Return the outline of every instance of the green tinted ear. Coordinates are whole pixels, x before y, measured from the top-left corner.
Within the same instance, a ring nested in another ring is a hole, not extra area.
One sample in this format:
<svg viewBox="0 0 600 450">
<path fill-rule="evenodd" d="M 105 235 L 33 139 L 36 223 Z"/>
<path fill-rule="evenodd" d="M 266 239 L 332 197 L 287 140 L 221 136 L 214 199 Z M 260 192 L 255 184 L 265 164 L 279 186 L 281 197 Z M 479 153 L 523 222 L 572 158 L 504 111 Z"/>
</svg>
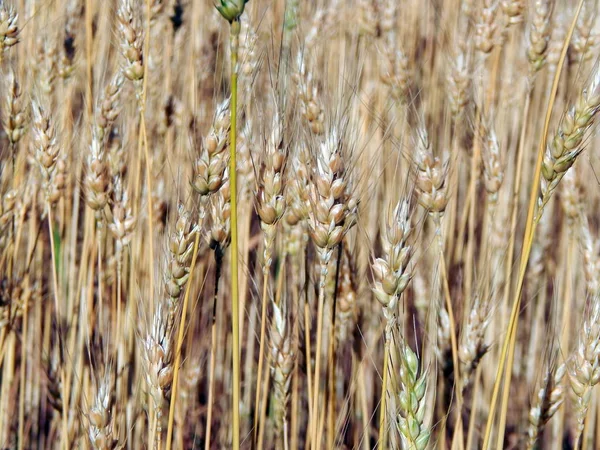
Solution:
<svg viewBox="0 0 600 450">
<path fill-rule="evenodd" d="M 220 4 L 216 5 L 215 6 L 222 16 L 230 23 L 239 18 L 242 14 L 244 10 L 245 4 L 250 0 L 220 0 Z"/>
</svg>

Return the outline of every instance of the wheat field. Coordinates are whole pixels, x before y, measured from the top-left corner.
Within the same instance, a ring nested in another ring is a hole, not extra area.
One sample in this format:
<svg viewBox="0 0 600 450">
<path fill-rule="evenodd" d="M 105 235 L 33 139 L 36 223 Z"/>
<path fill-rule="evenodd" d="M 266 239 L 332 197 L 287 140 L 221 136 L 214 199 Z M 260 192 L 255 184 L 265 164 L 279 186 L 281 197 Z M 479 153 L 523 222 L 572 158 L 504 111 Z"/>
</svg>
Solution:
<svg viewBox="0 0 600 450">
<path fill-rule="evenodd" d="M 0 449 L 304 449 L 450 449 L 599 449 L 600 439 L 600 141 L 596 136 L 600 99 L 598 0 L 0 0 Z"/>
</svg>

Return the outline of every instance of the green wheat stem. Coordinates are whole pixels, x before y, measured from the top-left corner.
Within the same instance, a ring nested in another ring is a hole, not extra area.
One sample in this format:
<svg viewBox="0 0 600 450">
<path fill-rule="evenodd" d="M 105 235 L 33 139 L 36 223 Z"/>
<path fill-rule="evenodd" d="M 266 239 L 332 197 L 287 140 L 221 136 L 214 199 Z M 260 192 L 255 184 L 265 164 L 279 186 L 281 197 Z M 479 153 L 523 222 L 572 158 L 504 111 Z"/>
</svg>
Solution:
<svg viewBox="0 0 600 450">
<path fill-rule="evenodd" d="M 237 217 L 237 187 L 236 164 L 236 135 L 237 101 L 238 57 L 238 52 L 240 28 L 240 23 L 238 19 L 231 22 L 231 38 L 230 47 L 231 69 L 231 99 L 230 156 L 229 165 L 230 169 L 231 207 L 231 285 L 232 319 L 233 350 L 232 354 L 233 364 L 233 393 L 232 404 L 233 426 L 233 450 L 239 450 L 240 446 L 239 434 L 240 424 L 239 414 L 240 394 L 240 369 L 239 346 L 239 306 L 238 283 L 238 240 Z"/>
</svg>

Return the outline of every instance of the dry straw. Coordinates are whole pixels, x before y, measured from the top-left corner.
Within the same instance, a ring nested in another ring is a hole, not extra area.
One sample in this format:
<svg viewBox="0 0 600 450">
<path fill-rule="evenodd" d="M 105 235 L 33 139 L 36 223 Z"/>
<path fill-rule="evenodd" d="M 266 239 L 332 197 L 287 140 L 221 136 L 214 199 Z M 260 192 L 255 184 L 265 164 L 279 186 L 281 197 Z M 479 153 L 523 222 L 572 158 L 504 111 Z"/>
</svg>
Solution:
<svg viewBox="0 0 600 450">
<path fill-rule="evenodd" d="M 119 0 L 111 8 L 106 2 L 59 0 L 41 3 L 0 0 L 0 45 L 2 84 L 0 147 L 0 442 L 6 448 L 150 448 L 176 450 L 196 447 L 273 449 L 368 448 L 545 448 L 562 441 L 581 450 L 599 447 L 598 422 L 599 187 L 596 126 L 600 97 L 596 60 L 598 9 L 595 1 L 451 0 L 436 2 L 380 0 L 332 1 L 324 5 L 288 0 L 274 2 Z"/>
</svg>

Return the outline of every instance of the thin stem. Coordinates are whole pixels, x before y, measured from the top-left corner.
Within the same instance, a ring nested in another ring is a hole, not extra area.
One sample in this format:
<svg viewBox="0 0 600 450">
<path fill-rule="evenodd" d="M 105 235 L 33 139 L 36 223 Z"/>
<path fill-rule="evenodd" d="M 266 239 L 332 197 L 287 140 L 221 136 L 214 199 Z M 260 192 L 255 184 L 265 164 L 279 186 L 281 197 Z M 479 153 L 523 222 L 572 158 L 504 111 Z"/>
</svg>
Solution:
<svg viewBox="0 0 600 450">
<path fill-rule="evenodd" d="M 569 230 L 568 234 L 567 253 L 567 263 L 565 267 L 565 286 L 563 311 L 561 341 L 561 349 L 568 354 L 569 350 L 569 342 L 571 323 L 571 316 L 573 305 L 574 279 L 573 268 L 575 264 L 574 255 L 576 243 L 573 230 Z"/>
<path fill-rule="evenodd" d="M 466 252 L 465 283 L 465 300 L 471 303 L 472 294 L 473 275 L 474 271 L 473 267 L 475 244 L 476 208 L 478 203 L 476 199 L 479 174 L 480 144 L 480 134 L 481 112 L 477 112 L 474 134 L 475 132 L 475 137 L 473 145 L 471 161 L 471 177 L 468 194 L 470 198 L 468 220 L 468 236 Z"/>
<path fill-rule="evenodd" d="M 46 206 L 47 206 L 49 235 L 50 235 L 52 276 L 53 278 L 54 292 L 55 312 L 59 326 L 58 325 L 59 343 L 61 340 L 61 316 L 59 306 L 58 279 L 56 264 L 57 262 L 54 235 L 54 226 L 52 216 L 52 208 L 50 203 L 47 199 Z M 62 433 L 61 440 L 65 449 L 69 450 L 68 421 L 68 398 L 67 391 L 68 387 L 65 382 L 65 372 L 63 367 L 61 370 L 63 403 L 62 416 Z"/>
<path fill-rule="evenodd" d="M 360 439 L 362 446 L 362 450 L 369 450 L 369 430 L 370 428 L 367 401 L 367 393 L 365 379 L 365 368 L 363 362 L 359 359 L 360 354 L 356 354 L 355 357 L 358 362 L 358 382 L 359 386 L 357 390 L 360 397 L 359 401 L 360 405 L 360 411 L 362 419 L 362 429 L 360 435 Z"/>
<path fill-rule="evenodd" d="M 266 418 L 266 413 L 268 401 L 268 394 L 271 374 L 271 370 L 267 370 L 264 379 L 263 383 L 264 399 L 260 403 L 261 407 L 259 413 L 259 427 L 257 440 L 257 444 L 256 448 L 260 449 L 264 448 L 263 442 L 264 440 L 264 434 Z M 271 363 L 271 354 L 267 354 L 267 366 L 269 367 Z"/>
<path fill-rule="evenodd" d="M 333 449 L 335 438 L 334 436 L 335 432 L 335 372 L 337 345 L 337 340 L 335 335 L 336 325 L 336 313 L 341 265 L 343 254 L 343 241 L 337 245 L 337 254 L 334 287 L 333 300 L 330 329 L 330 338 L 328 361 L 328 404 L 327 417 L 328 421 L 327 434 L 327 448 Z"/>
<path fill-rule="evenodd" d="M 590 402 L 590 407 L 588 411 L 584 420 L 584 426 L 580 440 L 581 440 L 581 449 L 585 450 L 589 447 L 592 436 L 590 436 L 590 428 L 591 424 L 595 422 L 595 413 L 596 409 L 595 404 L 595 399 L 598 398 L 594 396 Z"/>
<path fill-rule="evenodd" d="M 462 417 L 461 413 L 463 405 L 461 388 L 457 385 L 460 379 L 460 370 L 458 356 L 458 347 L 456 335 L 456 327 L 452 305 L 448 279 L 448 274 L 445 261 L 443 236 L 442 235 L 441 218 L 440 214 L 435 214 L 434 219 L 436 227 L 436 234 L 438 242 L 439 257 L 443 290 L 446 307 L 448 313 L 451 348 L 454 376 L 456 381 L 453 388 L 456 394 L 457 402 L 457 416 L 455 426 L 455 433 L 453 441 L 459 437 L 459 443 L 461 449 L 465 446 L 462 438 Z"/>
<path fill-rule="evenodd" d="M 388 373 L 389 369 L 390 343 L 388 337 L 389 337 L 387 331 L 385 335 L 384 360 L 382 388 L 381 393 L 380 410 L 379 433 L 379 442 L 378 449 L 385 450 L 387 442 L 386 438 L 387 416 L 386 412 L 387 404 L 386 398 L 387 398 Z"/>
<path fill-rule="evenodd" d="M 283 425 L 283 438 L 284 450 L 289 450 L 288 437 L 288 423 L 286 418 L 284 416 Z"/>
<path fill-rule="evenodd" d="M 58 323 L 60 324 L 59 294 L 58 293 L 58 281 L 56 265 L 56 253 L 54 235 L 54 227 L 52 215 L 52 210 L 49 200 L 47 203 L 47 211 L 49 235 L 50 239 L 51 255 L 52 262 L 51 260 L 52 273 L 54 289 L 53 294 L 54 294 L 55 314 L 56 314 Z"/>
<path fill-rule="evenodd" d="M 123 253 L 120 247 L 116 254 L 117 266 L 117 284 L 116 307 L 116 322 L 117 324 L 115 341 L 117 344 L 119 349 L 119 353 L 123 353 L 123 349 L 120 344 L 121 342 L 122 308 L 122 300 L 123 266 Z M 100 317 L 101 315 L 102 309 L 100 309 Z"/>
<path fill-rule="evenodd" d="M 300 392 L 299 393 L 300 386 L 299 359 L 297 356 L 294 360 L 294 365 L 292 379 L 291 410 L 291 421 L 290 425 L 291 431 L 291 441 L 290 445 L 292 450 L 297 450 L 298 446 L 298 408 Z M 299 318 L 294 320 L 293 337 L 293 344 L 294 354 L 298 356 L 300 345 L 299 327 L 300 322 L 299 317 L 299 286 L 298 275 L 301 271 L 296 257 L 292 264 L 291 278 L 293 303 L 295 308 L 294 315 Z M 306 371 L 310 375 L 310 368 Z"/>
<path fill-rule="evenodd" d="M 209 385 L 207 413 L 206 426 L 206 433 L 205 450 L 210 450 L 212 416 L 214 389 L 214 382 L 216 358 L 216 344 L 217 334 L 216 319 L 214 315 L 213 316 L 211 327 L 211 342 L 209 374 Z"/>
<path fill-rule="evenodd" d="M 86 88 L 86 110 L 89 118 L 91 119 L 93 112 L 93 75 L 92 64 L 93 60 L 92 56 L 93 40 L 93 23 L 92 0 L 85 0 L 85 7 L 86 51 L 86 75 L 87 79 Z"/>
<path fill-rule="evenodd" d="M 477 401 L 480 400 L 480 385 L 479 380 L 481 376 L 482 366 L 478 364 L 473 382 L 473 393 L 471 403 L 471 407 L 469 417 L 469 423 L 468 427 L 466 448 L 467 450 L 473 448 L 472 444 L 474 439 L 475 425 L 475 419 L 477 415 Z"/>
<path fill-rule="evenodd" d="M 149 155 L 147 138 L 146 123 L 143 109 L 141 112 L 141 128 L 144 152 L 146 161 L 146 175 L 148 188 L 147 197 L 148 230 L 149 234 L 148 244 L 149 252 L 149 261 L 151 266 L 149 270 L 150 280 L 150 293 L 154 293 L 154 270 L 151 268 L 154 263 L 153 235 L 153 220 L 152 179 L 152 163 Z M 154 296 L 150 295 L 151 302 L 151 307 L 153 307 L 153 300 Z"/>
<path fill-rule="evenodd" d="M 335 337 L 333 336 L 334 328 L 332 327 L 330 338 L 328 365 L 328 395 L 327 418 L 327 449 L 334 449 L 335 433 L 335 358 L 336 348 Z"/>
<path fill-rule="evenodd" d="M 312 425 L 313 416 L 312 403 L 313 394 L 312 389 L 313 384 L 312 377 L 312 360 L 311 337 L 311 330 L 310 309 L 308 291 L 309 274 L 308 271 L 308 252 L 306 242 L 303 246 L 303 252 L 304 262 L 303 267 L 304 277 L 302 290 L 304 299 L 304 323 L 305 327 L 304 331 L 305 343 L 305 358 L 307 379 L 308 409 L 308 420 L 309 426 Z M 304 446 L 309 449 L 310 441 L 310 427 L 307 433 L 306 445 Z"/>
<path fill-rule="evenodd" d="M 214 382 L 216 358 L 217 340 L 217 325 L 216 318 L 219 282 L 221 274 L 223 254 L 222 250 L 218 244 L 214 251 L 216 264 L 215 265 L 215 283 L 213 301 L 211 329 L 211 344 L 210 357 L 209 380 L 208 407 L 207 414 L 205 450 L 209 450 L 210 448 L 213 404 L 214 390 Z"/>
<path fill-rule="evenodd" d="M 308 402 L 308 409 L 309 423 L 312 424 L 313 417 L 312 400 L 313 396 L 312 391 L 313 382 L 312 384 L 312 376 L 311 357 L 312 353 L 310 339 L 310 315 L 309 308 L 308 299 L 305 299 L 304 312 L 305 334 L 305 349 L 306 347 L 305 359 L 307 366 L 306 373 L 307 371 L 307 388 L 309 401 Z M 310 439 L 310 436 L 307 438 Z"/>
<path fill-rule="evenodd" d="M 102 257 L 102 226 L 100 220 L 96 220 L 96 234 L 97 254 L 98 276 L 98 293 L 97 291 L 99 310 L 99 317 L 100 323 L 104 323 L 103 318 L 103 301 L 102 297 L 103 291 L 103 285 L 102 280 L 103 280 Z M 119 328 L 117 328 L 118 333 Z"/>
<path fill-rule="evenodd" d="M 503 296 L 503 312 L 508 309 L 508 304 L 511 284 L 510 279 L 512 268 L 512 262 L 514 251 L 516 235 L 517 216 L 518 210 L 517 206 L 519 201 L 524 155 L 524 151 L 527 127 L 528 123 L 528 115 L 531 102 L 532 91 L 528 92 L 525 102 L 521 124 L 523 122 L 517 155 L 517 164 L 513 189 L 511 209 L 511 221 L 509 245 L 507 250 L 505 280 Z M 503 322 L 502 330 L 506 326 Z M 505 314 L 501 314 L 502 319 Z"/>
<path fill-rule="evenodd" d="M 233 349 L 232 353 L 233 375 L 232 417 L 233 423 L 232 435 L 233 439 L 232 446 L 233 450 L 240 450 L 240 419 L 239 415 L 240 399 L 240 383 L 239 318 L 238 271 L 238 238 L 237 215 L 237 187 L 236 164 L 236 138 L 237 104 L 238 54 L 240 27 L 240 20 L 234 20 L 231 24 L 231 40 L 230 44 L 231 64 L 231 100 L 230 157 L 231 217 L 231 289 Z"/>
<path fill-rule="evenodd" d="M 315 364 L 313 388 L 311 432 L 312 441 L 310 446 L 315 449 L 320 448 L 317 441 L 318 435 L 318 403 L 320 387 L 321 352 L 323 329 L 323 317 L 325 297 L 325 288 L 327 273 L 327 268 L 329 260 L 330 250 L 324 250 L 327 254 L 322 256 L 318 303 L 317 324 L 317 338 L 315 350 Z"/>
<path fill-rule="evenodd" d="M 266 236 L 265 241 L 263 271 L 262 302 L 261 311 L 261 325 L 258 361 L 258 365 L 256 387 L 255 406 L 254 429 L 254 438 L 256 443 L 258 431 L 258 422 L 260 417 L 261 393 L 261 383 L 263 370 L 264 356 L 264 348 L 266 340 L 266 326 L 267 296 L 268 284 L 270 273 L 270 261 L 271 255 L 272 239 Z"/>
<path fill-rule="evenodd" d="M 151 428 L 151 434 L 154 438 L 149 442 L 154 442 L 154 450 L 160 450 L 160 434 L 159 427 L 160 413 L 159 408 L 155 408 L 155 412 L 152 416 L 153 418 Z"/>
<path fill-rule="evenodd" d="M 263 385 L 263 394 L 264 398 L 261 402 L 258 439 L 256 448 L 260 449 L 264 448 L 263 442 L 266 419 L 266 411 L 268 402 L 269 382 L 270 384 L 271 371 L 267 369 Z M 275 304 L 279 306 L 281 305 L 281 299 L 283 287 L 283 282 L 285 278 L 285 253 L 284 253 L 281 260 L 278 273 L 277 288 L 275 294 Z M 271 367 L 271 361 L 272 355 L 268 352 L 266 363 L 267 367 Z"/>
<path fill-rule="evenodd" d="M 24 430 L 25 422 L 24 418 L 25 406 L 25 384 L 27 360 L 28 338 L 28 320 L 29 312 L 28 301 L 25 301 L 23 307 L 22 339 L 21 352 L 20 377 L 19 405 L 18 434 L 19 438 L 18 439 L 19 450 L 24 449 L 25 439 Z"/>
</svg>

